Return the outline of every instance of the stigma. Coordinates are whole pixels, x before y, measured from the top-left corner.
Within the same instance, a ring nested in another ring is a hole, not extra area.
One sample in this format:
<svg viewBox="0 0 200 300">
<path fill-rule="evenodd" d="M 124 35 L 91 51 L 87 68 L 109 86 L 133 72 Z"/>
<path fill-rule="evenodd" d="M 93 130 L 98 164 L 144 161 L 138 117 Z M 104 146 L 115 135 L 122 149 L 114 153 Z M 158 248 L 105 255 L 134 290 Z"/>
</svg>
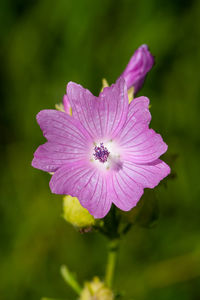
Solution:
<svg viewBox="0 0 200 300">
<path fill-rule="evenodd" d="M 94 159 L 99 161 L 99 162 L 103 163 L 107 162 L 107 160 L 109 156 L 110 152 L 108 150 L 104 145 L 103 143 L 100 143 L 99 146 L 95 146 L 94 149 L 94 154 L 93 152 Z"/>
</svg>

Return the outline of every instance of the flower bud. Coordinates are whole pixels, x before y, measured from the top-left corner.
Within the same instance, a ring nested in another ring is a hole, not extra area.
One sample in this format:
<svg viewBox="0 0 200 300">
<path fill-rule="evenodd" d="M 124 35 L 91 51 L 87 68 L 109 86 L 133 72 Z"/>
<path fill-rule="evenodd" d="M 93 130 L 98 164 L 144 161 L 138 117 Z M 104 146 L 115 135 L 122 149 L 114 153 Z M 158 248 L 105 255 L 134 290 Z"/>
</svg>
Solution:
<svg viewBox="0 0 200 300">
<path fill-rule="evenodd" d="M 72 197 L 69 195 L 68 195 L 63 198 L 63 216 L 65 220 L 73 225 L 73 226 L 81 228 L 86 228 L 90 227 L 94 225 L 95 221 L 94 217 L 88 212 L 88 210 L 81 206 L 80 202 L 79 201 L 76 197 Z"/>
<path fill-rule="evenodd" d="M 94 277 L 92 282 L 86 282 L 80 296 L 80 300 L 114 300 L 114 296 L 112 291 L 108 288 L 105 285 L 103 281 L 102 283 L 98 277 Z"/>
<path fill-rule="evenodd" d="M 123 76 L 126 82 L 127 86 L 128 89 L 132 87 L 133 85 L 134 89 L 135 94 L 139 91 L 142 86 L 144 81 L 147 74 L 151 69 L 154 63 L 154 58 L 147 48 L 149 47 L 145 44 L 141 46 L 135 51 L 128 64 L 121 76 Z"/>
</svg>

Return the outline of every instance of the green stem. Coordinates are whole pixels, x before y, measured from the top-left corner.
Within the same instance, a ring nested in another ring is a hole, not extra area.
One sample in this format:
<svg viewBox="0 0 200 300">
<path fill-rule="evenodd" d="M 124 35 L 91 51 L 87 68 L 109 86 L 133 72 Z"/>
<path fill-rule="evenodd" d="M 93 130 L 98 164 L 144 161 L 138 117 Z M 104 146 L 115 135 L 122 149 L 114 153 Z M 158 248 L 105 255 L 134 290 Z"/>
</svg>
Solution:
<svg viewBox="0 0 200 300">
<path fill-rule="evenodd" d="M 60 270 L 61 272 L 61 274 L 67 284 L 79 295 L 80 295 L 82 289 L 78 282 L 77 281 L 75 277 L 69 270 L 65 265 L 62 265 Z"/>
<path fill-rule="evenodd" d="M 119 240 L 117 239 L 115 239 L 110 241 L 109 246 L 108 259 L 106 268 L 105 281 L 106 285 L 110 288 L 112 287 L 112 285 L 114 277 L 115 268 L 116 266 L 117 254 L 119 246 Z"/>
</svg>

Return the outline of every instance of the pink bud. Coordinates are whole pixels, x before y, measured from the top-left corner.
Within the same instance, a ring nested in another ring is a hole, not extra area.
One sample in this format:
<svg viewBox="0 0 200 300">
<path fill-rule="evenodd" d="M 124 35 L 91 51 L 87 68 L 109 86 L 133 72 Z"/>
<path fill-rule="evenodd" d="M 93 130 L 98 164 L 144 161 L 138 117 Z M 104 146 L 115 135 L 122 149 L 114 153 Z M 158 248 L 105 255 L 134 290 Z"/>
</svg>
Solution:
<svg viewBox="0 0 200 300">
<path fill-rule="evenodd" d="M 147 74 L 151 69 L 154 63 L 154 58 L 148 49 L 148 46 L 144 44 L 145 45 L 142 45 L 135 51 L 128 64 L 121 76 L 123 76 L 126 82 L 127 86 L 128 89 L 133 86 L 134 88 L 134 93 L 138 92 L 142 86 L 144 81 Z"/>
</svg>

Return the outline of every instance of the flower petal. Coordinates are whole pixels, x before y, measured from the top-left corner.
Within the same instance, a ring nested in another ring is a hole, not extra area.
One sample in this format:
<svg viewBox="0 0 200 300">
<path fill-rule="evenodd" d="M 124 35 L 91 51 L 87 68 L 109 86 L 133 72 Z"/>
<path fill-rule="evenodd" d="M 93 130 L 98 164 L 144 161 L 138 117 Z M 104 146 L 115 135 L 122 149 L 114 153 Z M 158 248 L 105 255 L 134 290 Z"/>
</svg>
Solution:
<svg viewBox="0 0 200 300">
<path fill-rule="evenodd" d="M 82 206 L 86 208 L 95 218 L 102 218 L 106 215 L 109 210 L 111 206 L 111 201 L 109 196 L 108 198 L 108 191 L 106 178 L 94 168 L 85 163 L 75 162 L 77 163 L 67 164 L 58 169 L 54 174 L 50 182 L 50 187 L 52 192 L 56 194 L 68 194 L 72 196 L 78 198 Z"/>
<path fill-rule="evenodd" d="M 72 82 L 68 84 L 67 89 L 67 93 L 72 109 L 74 118 L 78 119 L 92 136 L 94 138 L 113 138 L 117 134 L 124 124 L 127 116 L 128 106 L 128 98 L 126 85 L 124 79 L 120 78 L 117 83 L 105 88 L 100 94 L 98 98 L 94 96 L 86 89 L 79 85 Z"/>
<path fill-rule="evenodd" d="M 67 114 L 71 115 L 71 109 L 69 101 L 67 96 L 66 93 L 63 97 L 63 103 L 64 109 Z"/>
<path fill-rule="evenodd" d="M 169 175 L 170 171 L 169 167 L 166 163 L 159 159 L 158 159 L 153 162 L 146 164 L 136 164 L 132 162 L 128 161 L 124 161 L 124 168 L 130 172 L 134 179 L 137 183 L 142 185 L 144 189 L 145 188 L 153 188 L 158 185 L 160 181 L 164 178 Z"/>
<path fill-rule="evenodd" d="M 151 115 L 149 109 L 149 104 L 150 102 L 148 98 L 143 96 L 133 99 L 133 100 L 130 104 L 128 110 L 128 119 L 131 118 L 136 120 L 134 121 L 141 122 L 147 124 L 149 124 L 151 120 Z"/>
<path fill-rule="evenodd" d="M 153 188 L 158 185 L 161 180 L 167 176 L 170 172 L 169 166 L 159 159 L 151 163 L 143 165 L 138 165 L 128 161 L 124 161 L 122 169 L 118 172 L 113 172 L 112 177 L 112 185 L 110 191 L 112 194 L 112 200 L 115 205 L 122 210 L 127 211 L 133 208 L 137 203 L 140 199 L 144 191 L 144 188 Z"/>
<path fill-rule="evenodd" d="M 61 166 L 67 162 L 81 160 L 86 159 L 88 153 L 89 141 L 91 144 L 91 139 L 87 132 L 82 126 L 79 121 L 75 120 L 66 113 L 54 110 L 42 110 L 37 116 L 37 120 L 43 132 L 43 134 L 48 141 L 48 142 L 38 147 L 38 148 L 34 154 L 34 158 L 32 162 L 32 166 L 39 169 L 49 172 L 54 172 Z"/>
<path fill-rule="evenodd" d="M 132 86 L 134 86 L 134 93 L 137 93 L 142 86 L 144 81 L 147 74 L 151 69 L 154 63 L 154 58 L 149 51 L 147 45 L 141 45 L 135 52 L 131 58 L 127 66 L 121 76 L 123 76 L 126 81 L 128 89 Z"/>
<path fill-rule="evenodd" d="M 123 159 L 130 160 L 136 163 L 146 163 L 154 161 L 159 158 L 162 154 L 166 152 L 167 146 L 164 142 L 161 136 L 153 130 L 148 128 L 149 123 L 151 119 L 151 116 L 148 108 L 149 102 L 148 98 L 144 97 L 140 97 L 133 100 L 129 106 L 129 109 L 127 121 L 122 130 L 118 136 L 118 140 L 119 144 L 123 151 Z"/>
<path fill-rule="evenodd" d="M 85 207 L 95 218 L 102 218 L 107 214 L 110 209 L 112 202 L 112 195 L 109 191 L 109 182 L 103 174 L 97 172 L 96 171 L 91 180 L 91 181 L 87 183 L 87 184 L 82 190 L 78 197 L 80 202 L 84 208 Z"/>
<path fill-rule="evenodd" d="M 136 163 L 146 163 L 154 161 L 167 151 L 168 146 L 165 144 L 161 136 L 151 129 L 147 129 L 139 134 L 139 135 L 133 138 L 134 139 L 130 138 L 129 140 L 123 148 L 124 153 L 124 157 Z"/>
<path fill-rule="evenodd" d="M 112 183 L 111 188 L 112 200 L 115 205 L 119 208 L 124 211 L 128 211 L 134 207 L 140 199 L 143 193 L 143 189 L 142 185 L 135 180 L 133 171 L 127 168 L 125 164 L 123 164 L 123 168 L 119 171 L 117 172 L 113 172 L 112 177 Z"/>
</svg>

